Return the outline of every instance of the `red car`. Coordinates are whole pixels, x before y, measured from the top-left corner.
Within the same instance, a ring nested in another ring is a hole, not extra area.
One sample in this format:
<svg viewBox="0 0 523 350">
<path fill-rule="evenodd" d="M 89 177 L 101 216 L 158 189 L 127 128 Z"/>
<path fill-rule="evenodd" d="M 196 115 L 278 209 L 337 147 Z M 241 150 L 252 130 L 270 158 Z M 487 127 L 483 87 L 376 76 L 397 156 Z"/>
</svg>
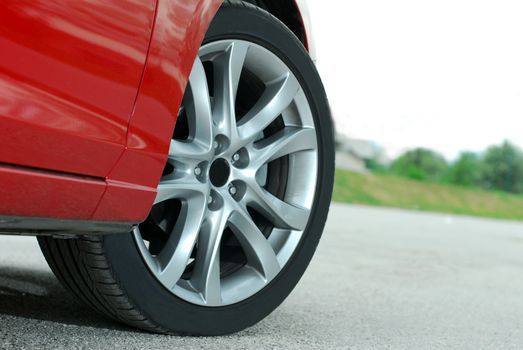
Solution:
<svg viewBox="0 0 523 350">
<path fill-rule="evenodd" d="M 153 332 L 184 334 L 218 335 L 239 331 L 263 319 L 285 299 L 305 271 L 323 231 L 332 191 L 334 162 L 333 131 L 328 102 L 314 63 L 306 8 L 296 0 L 89 0 L 3 0 L 0 9 L 0 233 L 36 235 L 49 265 L 63 285 L 85 303 L 115 320 Z"/>
</svg>

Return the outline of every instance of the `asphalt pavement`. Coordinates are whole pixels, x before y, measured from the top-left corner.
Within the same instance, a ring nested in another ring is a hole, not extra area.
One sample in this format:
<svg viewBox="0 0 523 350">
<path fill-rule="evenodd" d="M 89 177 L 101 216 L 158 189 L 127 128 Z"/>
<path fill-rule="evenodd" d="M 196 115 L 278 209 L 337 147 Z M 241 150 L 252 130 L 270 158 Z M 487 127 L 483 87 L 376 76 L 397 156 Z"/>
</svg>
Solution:
<svg viewBox="0 0 523 350">
<path fill-rule="evenodd" d="M 131 349 L 343 349 L 523 349 L 523 224 L 512 222 L 358 206 L 333 205 L 325 233 L 317 253 L 306 274 L 296 289 L 280 308 L 256 326 L 234 335 L 215 338 L 175 337 L 150 334 L 134 330 L 107 320 L 79 303 L 62 288 L 48 268 L 33 237 L 14 237 L 0 236 L 0 348 Z"/>
</svg>

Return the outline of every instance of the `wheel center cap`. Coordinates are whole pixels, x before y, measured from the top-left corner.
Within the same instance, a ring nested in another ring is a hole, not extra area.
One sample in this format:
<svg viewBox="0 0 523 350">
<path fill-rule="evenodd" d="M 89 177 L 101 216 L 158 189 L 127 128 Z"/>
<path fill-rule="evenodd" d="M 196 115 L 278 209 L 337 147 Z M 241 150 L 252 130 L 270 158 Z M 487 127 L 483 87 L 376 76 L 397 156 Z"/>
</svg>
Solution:
<svg viewBox="0 0 523 350">
<path fill-rule="evenodd" d="M 216 187 L 221 187 L 226 184 L 230 174 L 230 167 L 228 162 L 224 158 L 219 158 L 214 161 L 211 165 L 209 172 L 209 177 L 212 184 Z"/>
</svg>

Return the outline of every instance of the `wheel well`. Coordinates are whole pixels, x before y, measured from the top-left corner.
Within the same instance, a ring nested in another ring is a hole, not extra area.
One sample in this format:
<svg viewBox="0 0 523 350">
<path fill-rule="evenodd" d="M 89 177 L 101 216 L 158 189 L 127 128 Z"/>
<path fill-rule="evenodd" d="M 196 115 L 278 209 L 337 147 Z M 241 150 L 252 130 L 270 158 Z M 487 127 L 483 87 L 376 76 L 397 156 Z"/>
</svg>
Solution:
<svg viewBox="0 0 523 350">
<path fill-rule="evenodd" d="M 302 18 L 299 9 L 294 0 L 244 0 L 244 1 L 255 5 L 266 10 L 281 21 L 293 32 L 306 48 L 308 48 L 306 35 Z"/>
</svg>

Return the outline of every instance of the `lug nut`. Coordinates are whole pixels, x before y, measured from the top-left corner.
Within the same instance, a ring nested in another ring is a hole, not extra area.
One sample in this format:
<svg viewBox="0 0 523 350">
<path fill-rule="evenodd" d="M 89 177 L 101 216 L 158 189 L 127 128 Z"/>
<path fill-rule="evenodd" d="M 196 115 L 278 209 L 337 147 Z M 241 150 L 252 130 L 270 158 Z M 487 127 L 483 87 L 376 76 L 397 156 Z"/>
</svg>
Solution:
<svg viewBox="0 0 523 350">
<path fill-rule="evenodd" d="M 194 171 L 194 172 L 196 176 L 200 176 L 202 172 L 201 168 L 200 167 L 196 167 Z"/>
<path fill-rule="evenodd" d="M 235 154 L 234 154 L 232 158 L 233 160 L 233 162 L 235 162 L 239 161 L 240 157 L 241 156 L 237 153 Z"/>
<path fill-rule="evenodd" d="M 219 145 L 218 141 L 215 140 L 213 143 L 213 145 L 214 149 L 218 149 Z"/>
<path fill-rule="evenodd" d="M 213 200 L 212 194 L 211 196 L 210 194 L 207 200 L 207 202 L 209 205 L 212 204 Z"/>
<path fill-rule="evenodd" d="M 237 192 L 237 190 L 235 186 L 231 186 L 229 189 L 229 191 L 231 195 L 235 195 Z"/>
</svg>

